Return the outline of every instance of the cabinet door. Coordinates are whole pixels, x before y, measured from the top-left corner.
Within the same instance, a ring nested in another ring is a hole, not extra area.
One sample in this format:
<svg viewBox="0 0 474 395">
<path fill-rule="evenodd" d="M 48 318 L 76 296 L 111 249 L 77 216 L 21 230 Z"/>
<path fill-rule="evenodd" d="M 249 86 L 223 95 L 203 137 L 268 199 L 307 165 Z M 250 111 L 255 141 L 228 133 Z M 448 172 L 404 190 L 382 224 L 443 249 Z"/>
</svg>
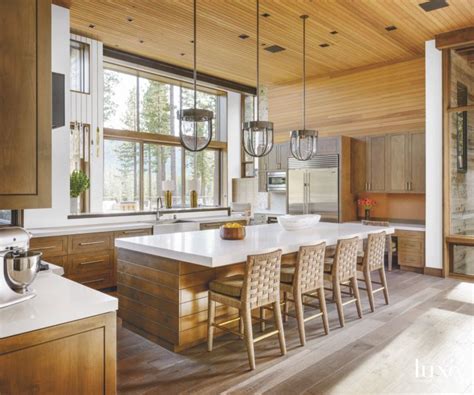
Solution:
<svg viewBox="0 0 474 395">
<path fill-rule="evenodd" d="M 258 192 L 267 192 L 267 172 L 265 171 L 259 171 L 258 174 Z"/>
<path fill-rule="evenodd" d="M 413 133 L 408 135 L 409 143 L 409 158 L 408 162 L 409 168 L 408 170 L 409 174 L 409 191 L 413 192 L 422 193 L 426 192 L 425 191 L 425 133 L 421 132 L 422 133 Z"/>
<path fill-rule="evenodd" d="M 377 136 L 375 137 L 369 137 L 367 147 L 367 190 L 377 192 L 385 192 L 386 186 L 385 178 L 386 146 L 386 136 Z"/>
<path fill-rule="evenodd" d="M 2 33 L 0 37 L 0 46 L 2 50 L 2 62 L 0 62 L 0 88 L 3 99 L 0 108 L 0 118 L 2 122 L 0 139 L 0 209 L 46 208 L 51 206 L 51 1 L 43 0 L 0 1 L 0 14 L 2 18 Z"/>
<path fill-rule="evenodd" d="M 394 134 L 386 136 L 387 148 L 387 179 L 388 181 L 387 192 L 403 192 L 408 191 L 408 174 L 409 166 L 407 165 L 408 157 L 408 146 L 409 138 L 407 134 Z"/>
<path fill-rule="evenodd" d="M 289 169 L 288 168 L 288 158 L 290 155 L 290 142 L 286 143 L 280 144 L 280 154 L 279 152 L 280 158 L 280 169 L 285 170 Z"/>
</svg>

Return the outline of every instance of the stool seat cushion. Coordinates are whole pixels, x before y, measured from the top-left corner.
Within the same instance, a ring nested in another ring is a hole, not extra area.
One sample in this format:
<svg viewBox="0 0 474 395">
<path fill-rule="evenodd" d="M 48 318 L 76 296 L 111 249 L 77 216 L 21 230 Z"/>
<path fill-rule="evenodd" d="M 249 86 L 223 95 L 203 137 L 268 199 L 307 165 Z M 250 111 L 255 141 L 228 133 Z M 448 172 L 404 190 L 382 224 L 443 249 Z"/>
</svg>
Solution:
<svg viewBox="0 0 474 395">
<path fill-rule="evenodd" d="M 291 284 L 293 281 L 294 276 L 295 272 L 295 266 L 292 266 L 286 265 L 281 267 L 280 277 L 280 281 L 283 283 Z"/>
<path fill-rule="evenodd" d="M 209 289 L 213 292 L 226 295 L 232 297 L 240 298 L 243 286 L 244 279 L 244 275 L 235 275 L 224 278 L 211 281 L 209 285 Z"/>
</svg>

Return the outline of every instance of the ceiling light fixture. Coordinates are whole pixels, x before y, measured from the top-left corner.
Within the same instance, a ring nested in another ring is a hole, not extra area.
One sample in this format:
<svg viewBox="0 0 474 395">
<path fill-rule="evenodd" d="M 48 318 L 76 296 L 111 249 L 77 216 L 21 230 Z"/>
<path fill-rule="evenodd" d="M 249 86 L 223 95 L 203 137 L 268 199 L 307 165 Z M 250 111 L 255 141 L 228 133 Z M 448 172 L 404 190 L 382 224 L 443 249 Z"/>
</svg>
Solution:
<svg viewBox="0 0 474 395">
<path fill-rule="evenodd" d="M 290 150 L 293 157 L 300 161 L 306 161 L 312 158 L 316 155 L 317 149 L 318 132 L 315 130 L 310 130 L 306 129 L 306 19 L 308 19 L 308 15 L 302 15 L 301 18 L 303 22 L 303 129 L 290 131 Z"/>
<path fill-rule="evenodd" d="M 243 123 L 242 140 L 242 145 L 245 152 L 252 157 L 262 157 L 268 155 L 271 151 L 273 147 L 273 138 L 274 136 L 273 123 L 269 121 L 260 121 L 259 117 L 260 101 L 259 67 L 259 52 L 260 48 L 259 37 L 259 0 L 257 0 L 256 8 L 257 24 L 256 31 L 257 41 L 256 45 L 257 53 L 257 81 L 256 87 L 257 91 L 256 104 L 256 111 L 254 111 L 254 117 L 257 120 Z"/>
<path fill-rule="evenodd" d="M 210 143 L 212 139 L 212 121 L 214 117 L 214 113 L 209 110 L 197 108 L 197 69 L 196 65 L 197 51 L 197 0 L 193 1 L 193 44 L 194 48 L 193 67 L 193 72 L 194 104 L 193 108 L 184 109 L 177 111 L 177 117 L 179 121 L 179 135 L 182 146 L 187 150 L 193 152 L 198 152 L 204 150 Z"/>
</svg>

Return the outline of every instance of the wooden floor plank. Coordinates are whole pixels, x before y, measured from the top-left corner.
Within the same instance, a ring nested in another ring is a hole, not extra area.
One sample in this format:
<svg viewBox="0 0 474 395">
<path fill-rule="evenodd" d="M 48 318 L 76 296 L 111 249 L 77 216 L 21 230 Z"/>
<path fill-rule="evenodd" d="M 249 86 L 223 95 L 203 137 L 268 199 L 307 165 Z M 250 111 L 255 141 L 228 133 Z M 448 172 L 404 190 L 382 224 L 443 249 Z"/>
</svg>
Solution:
<svg viewBox="0 0 474 395">
<path fill-rule="evenodd" d="M 280 357 L 277 337 L 256 344 L 255 350 L 257 366 L 256 371 L 249 371 L 244 343 L 233 336 L 226 335 L 216 339 L 214 351 L 209 354 L 204 343 L 178 354 L 167 350 L 124 328 L 118 328 L 118 392 L 124 394 L 251 394 L 258 393 L 279 394 L 368 393 L 447 393 L 468 393 L 473 389 L 472 374 L 474 367 L 474 284 L 394 270 L 388 276 L 391 304 L 386 306 L 381 295 L 377 295 L 375 313 L 370 313 L 366 293 L 362 290 L 364 317 L 359 320 L 354 306 L 347 306 L 346 313 L 347 327 L 339 328 L 334 304 L 328 304 L 331 333 L 324 337 L 321 321 L 315 320 L 306 323 L 307 345 L 300 347 L 295 320 L 290 318 L 285 328 L 288 352 L 285 357 Z M 433 366 L 433 377 L 421 377 L 422 365 L 425 369 L 425 376 L 429 376 Z M 418 378 L 416 371 L 418 359 Z"/>
</svg>

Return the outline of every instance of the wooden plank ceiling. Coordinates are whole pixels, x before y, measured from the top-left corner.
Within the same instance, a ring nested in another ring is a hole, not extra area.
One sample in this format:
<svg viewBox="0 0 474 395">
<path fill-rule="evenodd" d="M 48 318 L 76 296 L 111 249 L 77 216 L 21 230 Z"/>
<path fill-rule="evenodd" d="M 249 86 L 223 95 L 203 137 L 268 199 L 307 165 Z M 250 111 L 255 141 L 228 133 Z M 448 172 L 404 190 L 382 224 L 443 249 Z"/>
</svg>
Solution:
<svg viewBox="0 0 474 395">
<path fill-rule="evenodd" d="M 307 23 L 307 74 L 313 76 L 332 75 L 348 70 L 402 61 L 422 56 L 424 52 L 424 42 L 437 34 L 474 25 L 474 11 L 473 0 L 447 0 L 449 6 L 430 12 L 423 11 L 419 6 L 424 0 L 261 0 L 261 14 L 270 14 L 261 18 L 261 37 L 262 49 L 271 45 L 278 45 L 286 49 L 274 54 L 261 50 L 261 77 L 264 84 L 277 84 L 298 79 L 301 75 L 301 46 L 302 30 L 299 15 L 308 14 L 310 18 Z M 192 0 L 71 0 L 71 27 L 73 31 L 102 40 L 107 46 L 116 47 L 122 50 L 186 67 L 192 67 Z M 198 67 L 199 71 L 249 85 L 255 85 L 255 0 L 198 0 Z M 395 26 L 397 30 L 387 31 L 387 26 Z M 247 39 L 238 38 L 241 34 L 249 35 Z M 320 44 L 330 44 L 324 48 Z"/>
</svg>

